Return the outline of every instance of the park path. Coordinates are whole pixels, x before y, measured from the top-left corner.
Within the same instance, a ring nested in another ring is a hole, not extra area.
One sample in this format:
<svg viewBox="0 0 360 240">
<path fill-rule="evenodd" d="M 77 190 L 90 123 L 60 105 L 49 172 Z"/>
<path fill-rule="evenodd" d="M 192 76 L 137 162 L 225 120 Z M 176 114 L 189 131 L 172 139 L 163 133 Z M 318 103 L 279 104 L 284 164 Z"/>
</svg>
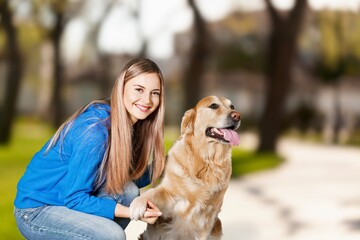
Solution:
<svg viewBox="0 0 360 240">
<path fill-rule="evenodd" d="M 224 236 L 222 240 L 360 240 L 360 148 L 345 147 L 309 144 L 285 138 L 278 143 L 278 153 L 285 157 L 286 161 L 283 165 L 275 169 L 258 173 L 236 180 L 232 180 L 225 196 L 223 207 L 220 215 L 223 225 Z M 145 226 L 142 222 L 131 222 L 126 231 L 129 240 L 134 240 L 144 230 Z M 246 143 L 247 139 L 243 137 L 242 142 Z M 249 143 L 254 139 L 249 138 Z"/>
</svg>

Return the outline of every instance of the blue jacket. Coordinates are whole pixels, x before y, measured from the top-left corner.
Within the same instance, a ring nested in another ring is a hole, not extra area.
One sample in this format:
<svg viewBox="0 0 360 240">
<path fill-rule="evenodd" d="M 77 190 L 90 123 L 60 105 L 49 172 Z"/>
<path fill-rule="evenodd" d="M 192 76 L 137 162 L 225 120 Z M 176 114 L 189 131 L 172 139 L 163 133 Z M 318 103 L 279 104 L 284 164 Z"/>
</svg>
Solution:
<svg viewBox="0 0 360 240">
<path fill-rule="evenodd" d="M 116 205 L 116 201 L 104 198 L 99 198 L 93 195 L 94 187 L 93 187 L 97 171 L 101 163 L 108 144 L 109 132 L 107 126 L 110 122 L 110 106 L 103 104 L 96 104 L 91 106 L 83 113 L 77 117 L 63 141 L 60 140 L 65 136 L 61 133 L 58 143 L 45 154 L 49 141 L 45 144 L 41 150 L 34 155 L 25 172 L 18 184 L 17 189 L 17 193 L 14 204 L 18 208 L 32 208 L 44 205 L 50 205 L 65 206 L 71 209 L 108 218 L 113 219 Z M 134 182 L 140 188 L 150 183 L 149 173 L 147 170 L 143 177 Z"/>
</svg>

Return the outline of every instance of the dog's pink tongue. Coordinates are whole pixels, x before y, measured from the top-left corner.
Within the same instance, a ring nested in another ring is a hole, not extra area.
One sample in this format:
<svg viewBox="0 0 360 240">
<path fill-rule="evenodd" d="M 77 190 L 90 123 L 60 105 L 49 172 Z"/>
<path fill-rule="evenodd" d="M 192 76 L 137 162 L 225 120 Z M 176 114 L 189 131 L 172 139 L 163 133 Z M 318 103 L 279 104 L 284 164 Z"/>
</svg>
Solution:
<svg viewBox="0 0 360 240">
<path fill-rule="evenodd" d="M 229 141 L 232 146 L 239 145 L 240 141 L 240 139 L 238 135 L 234 130 L 226 129 L 221 129 L 222 133 L 224 133 L 224 139 L 228 141 Z"/>
</svg>

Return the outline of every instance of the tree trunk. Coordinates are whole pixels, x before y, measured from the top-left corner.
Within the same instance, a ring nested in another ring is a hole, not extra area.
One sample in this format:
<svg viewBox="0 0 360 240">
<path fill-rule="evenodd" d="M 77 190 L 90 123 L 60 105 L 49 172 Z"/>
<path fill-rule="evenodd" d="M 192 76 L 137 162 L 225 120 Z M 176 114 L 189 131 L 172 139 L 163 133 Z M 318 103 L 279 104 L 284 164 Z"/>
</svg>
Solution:
<svg viewBox="0 0 360 240">
<path fill-rule="evenodd" d="M 0 110 L 0 144 L 4 144 L 8 143 L 10 139 L 12 126 L 16 110 L 16 106 L 19 90 L 20 83 L 22 75 L 22 63 L 20 51 L 18 43 L 17 35 L 15 27 L 12 22 L 12 14 L 9 8 L 8 1 L 0 1 L 0 13 L 1 19 L 0 23 L 3 28 L 5 32 L 6 38 L 6 53 L 5 55 L 7 67 L 6 68 L 6 74 L 5 97 L 3 103 L 3 105 Z"/>
<path fill-rule="evenodd" d="M 276 149 L 276 142 L 281 132 L 284 115 L 285 104 L 292 80 L 291 72 L 294 60 L 297 50 L 297 40 L 307 4 L 306 0 L 297 0 L 294 7 L 289 13 L 288 17 L 282 17 L 275 9 L 270 0 L 266 0 L 266 2 L 270 15 L 272 26 L 272 31 L 269 37 L 268 56 L 267 67 L 268 65 L 266 92 L 266 98 L 264 111 L 260 123 L 260 144 L 258 150 L 260 152 L 274 152 Z"/>
<path fill-rule="evenodd" d="M 62 98 L 61 94 L 63 82 L 62 77 L 63 76 L 62 71 L 61 55 L 60 46 L 61 37 L 64 29 L 63 24 L 63 13 L 55 8 L 56 22 L 54 28 L 51 33 L 51 39 L 53 43 L 54 51 L 54 65 L 53 80 L 54 82 L 52 90 L 51 110 L 53 122 L 53 124 L 56 128 L 60 126 L 64 120 L 63 112 Z"/>
<path fill-rule="evenodd" d="M 206 22 L 202 18 L 198 9 L 193 0 L 189 0 L 189 4 L 193 10 L 194 14 L 194 38 L 192 46 L 190 52 L 190 56 L 189 60 L 184 76 L 184 111 L 194 106 L 201 96 L 201 83 L 206 67 L 207 60 L 210 52 L 211 40 L 210 35 L 206 26 Z"/>
</svg>

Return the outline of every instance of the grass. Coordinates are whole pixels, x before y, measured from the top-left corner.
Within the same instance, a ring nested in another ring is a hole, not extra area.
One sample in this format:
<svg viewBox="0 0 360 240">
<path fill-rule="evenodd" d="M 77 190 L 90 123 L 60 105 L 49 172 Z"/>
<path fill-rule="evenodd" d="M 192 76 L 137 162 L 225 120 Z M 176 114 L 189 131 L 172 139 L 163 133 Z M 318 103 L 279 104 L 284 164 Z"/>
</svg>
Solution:
<svg viewBox="0 0 360 240">
<path fill-rule="evenodd" d="M 242 176 L 256 172 L 273 168 L 278 166 L 283 163 L 283 159 L 274 153 L 257 153 L 246 150 L 243 150 L 239 148 L 233 148 L 232 153 L 232 163 L 233 167 L 232 172 L 232 178 L 234 178 Z"/>
<path fill-rule="evenodd" d="M 10 239 L 12 240 L 23 239 L 18 230 L 13 215 L 13 203 L 16 192 L 16 186 L 18 181 L 24 172 L 31 158 L 51 136 L 55 130 L 45 124 L 35 120 L 21 119 L 16 122 L 11 142 L 5 146 L 0 146 L 0 224 L 0 239 Z M 237 148 L 233 148 L 233 177 L 236 177 L 277 166 L 283 161 L 274 154 L 257 154 Z M 168 150 L 179 135 L 179 130 L 170 128 L 165 131 L 165 149 Z"/>
<path fill-rule="evenodd" d="M 8 146 L 0 146 L 0 213 L 0 239 L 10 239 L 14 240 L 19 239 L 23 239 L 17 229 L 13 215 L 13 203 L 16 192 L 16 186 L 19 179 L 22 175 L 33 154 L 40 149 L 40 148 L 51 135 L 52 132 L 50 127 L 33 120 L 19 120 L 15 126 L 12 139 Z"/>
</svg>

